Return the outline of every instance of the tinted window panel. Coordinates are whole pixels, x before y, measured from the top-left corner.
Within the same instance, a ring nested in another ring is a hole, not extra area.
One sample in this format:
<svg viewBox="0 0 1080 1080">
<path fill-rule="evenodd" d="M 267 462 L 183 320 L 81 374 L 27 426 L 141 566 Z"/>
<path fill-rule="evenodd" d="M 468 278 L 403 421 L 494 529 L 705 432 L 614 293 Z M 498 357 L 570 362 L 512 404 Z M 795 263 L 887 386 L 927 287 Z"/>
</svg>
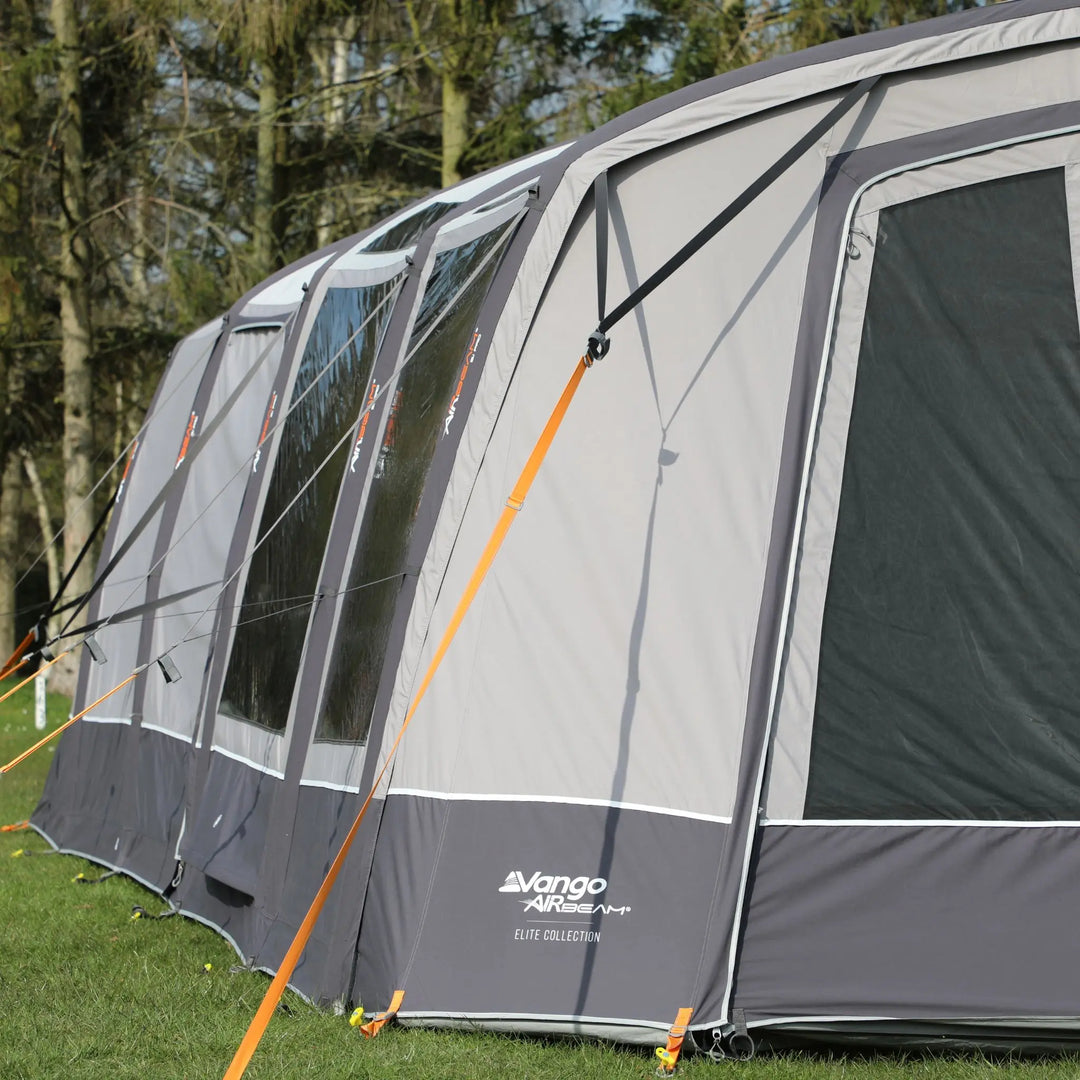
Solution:
<svg viewBox="0 0 1080 1080">
<path fill-rule="evenodd" d="M 360 414 L 382 328 L 393 305 L 388 302 L 361 332 L 357 330 L 396 286 L 396 281 L 361 289 L 330 289 L 321 307 L 302 359 L 293 392 L 293 401 L 313 387 L 284 422 L 257 538 L 274 528 L 251 559 L 220 706 L 220 711 L 281 731 L 285 726 L 310 612 L 344 466 L 349 454 L 348 440 L 275 528 L 274 523 Z M 331 368 L 318 379 L 319 373 L 336 356 Z"/>
<path fill-rule="evenodd" d="M 806 811 L 810 818 L 1080 819 L 1080 351 L 1063 173 L 1053 169 L 930 196 L 881 213 L 863 333 L 823 627 Z"/>
<path fill-rule="evenodd" d="M 449 302 L 506 233 L 503 228 L 438 257 L 418 314 L 409 349 L 424 340 L 399 378 L 363 519 L 343 607 L 338 636 L 330 661 L 330 678 L 316 736 L 319 740 L 366 741 L 397 598 L 405 575 L 418 573 L 419 566 L 406 563 L 414 522 L 424 487 L 482 303 L 499 259 L 494 255 L 457 301 Z"/>
<path fill-rule="evenodd" d="M 399 250 L 411 246 L 429 226 L 433 224 L 453 208 L 454 203 L 436 202 L 427 205 L 407 215 L 389 227 L 387 231 L 370 241 L 361 245 L 362 250 L 370 252 L 386 252 Z"/>
</svg>

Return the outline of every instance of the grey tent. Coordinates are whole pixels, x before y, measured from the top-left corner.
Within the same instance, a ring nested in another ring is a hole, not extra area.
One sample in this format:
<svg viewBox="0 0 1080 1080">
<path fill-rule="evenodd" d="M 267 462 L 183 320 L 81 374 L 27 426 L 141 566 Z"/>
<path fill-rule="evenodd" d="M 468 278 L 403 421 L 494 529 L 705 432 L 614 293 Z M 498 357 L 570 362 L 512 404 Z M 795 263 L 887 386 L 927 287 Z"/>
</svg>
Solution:
<svg viewBox="0 0 1080 1080">
<path fill-rule="evenodd" d="M 104 543 L 98 586 L 76 625 L 98 622 L 99 663 L 84 655 L 75 709 L 94 701 L 143 664 L 149 669 L 65 734 L 32 823 L 53 844 L 129 874 L 225 935 L 254 966 L 275 970 L 380 766 L 513 484 L 593 330 L 607 327 L 612 348 L 589 370 L 507 539 L 415 715 L 292 982 L 306 996 L 383 1008 L 403 989 L 399 1020 L 659 1042 L 682 1007 L 697 1041 L 815 1035 L 1065 1044 L 1080 1031 L 1080 524 L 1080 7 L 1072 0 L 1019 0 L 834 44 L 721 76 L 646 105 L 584 138 L 464 183 L 284 270 L 178 345 L 148 414 Z"/>
</svg>

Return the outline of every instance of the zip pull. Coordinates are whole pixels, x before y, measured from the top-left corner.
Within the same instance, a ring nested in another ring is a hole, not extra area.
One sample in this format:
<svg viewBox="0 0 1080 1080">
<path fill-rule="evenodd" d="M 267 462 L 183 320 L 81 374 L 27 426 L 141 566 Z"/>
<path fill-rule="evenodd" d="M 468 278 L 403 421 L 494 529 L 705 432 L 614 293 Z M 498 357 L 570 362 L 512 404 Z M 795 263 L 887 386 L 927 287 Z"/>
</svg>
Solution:
<svg viewBox="0 0 1080 1080">
<path fill-rule="evenodd" d="M 853 239 L 857 236 L 865 239 L 871 248 L 875 247 L 874 239 L 865 231 L 859 228 L 853 226 L 850 232 L 846 250 L 848 257 L 854 260 L 861 258 L 861 252 Z"/>
</svg>

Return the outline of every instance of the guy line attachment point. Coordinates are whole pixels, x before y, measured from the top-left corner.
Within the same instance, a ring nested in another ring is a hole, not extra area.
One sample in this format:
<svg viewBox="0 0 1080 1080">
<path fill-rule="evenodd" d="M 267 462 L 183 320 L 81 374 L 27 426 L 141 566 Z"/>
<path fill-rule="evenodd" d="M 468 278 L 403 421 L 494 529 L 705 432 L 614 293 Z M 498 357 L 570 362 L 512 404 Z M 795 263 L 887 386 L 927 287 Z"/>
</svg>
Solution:
<svg viewBox="0 0 1080 1080">
<path fill-rule="evenodd" d="M 605 357 L 610 348 L 610 338 L 599 329 L 589 335 L 585 356 L 583 357 L 586 367 L 590 367 L 597 361 Z"/>
</svg>

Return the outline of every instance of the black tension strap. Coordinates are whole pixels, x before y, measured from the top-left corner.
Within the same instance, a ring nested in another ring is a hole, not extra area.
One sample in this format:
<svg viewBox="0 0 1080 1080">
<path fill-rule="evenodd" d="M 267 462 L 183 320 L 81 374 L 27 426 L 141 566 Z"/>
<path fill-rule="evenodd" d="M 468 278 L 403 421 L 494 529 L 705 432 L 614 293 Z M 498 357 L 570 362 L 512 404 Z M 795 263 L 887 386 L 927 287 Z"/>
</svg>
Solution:
<svg viewBox="0 0 1080 1080">
<path fill-rule="evenodd" d="M 78 602 L 81 597 L 58 608 L 57 604 L 79 566 L 90 549 L 114 505 L 119 493 L 119 486 L 113 493 L 89 533 L 81 549 L 72 563 L 54 595 L 38 616 L 35 625 L 0 669 L 0 678 L 4 677 L 21 665 L 28 649 L 32 646 L 45 647 L 47 636 L 46 628 L 49 620 L 53 615 L 70 607 L 73 602 Z"/>
<path fill-rule="evenodd" d="M 218 582 L 209 582 L 167 595 L 135 606 L 118 611 L 109 616 L 100 618 L 73 629 L 63 631 L 56 636 L 55 641 L 78 635 L 90 634 L 107 624 L 117 624 L 155 611 L 172 603 L 182 600 L 216 586 Z"/>
<path fill-rule="evenodd" d="M 786 171 L 846 113 L 872 90 L 881 77 L 874 76 L 862 80 L 853 86 L 836 105 L 770 167 L 756 179 L 701 230 L 611 311 L 605 315 L 601 299 L 601 316 L 596 330 L 589 338 L 589 355 L 594 360 L 601 358 L 610 346 L 606 333 L 693 256 Z M 600 258 L 602 232 L 604 253 L 606 262 L 607 204 L 606 180 L 603 188 L 604 220 L 600 225 L 600 188 L 597 187 L 597 251 Z M 598 267 L 598 290 L 601 279 Z"/>
<path fill-rule="evenodd" d="M 96 537 L 104 525 L 111 511 L 117 500 L 120 490 L 119 485 L 113 492 L 106 505 L 93 526 L 82 547 L 66 573 L 55 594 L 50 600 L 45 610 L 38 620 L 40 624 L 45 624 L 52 616 L 60 610 L 66 610 L 71 604 L 66 605 L 62 608 L 56 607 L 79 566 L 89 551 Z"/>
</svg>

